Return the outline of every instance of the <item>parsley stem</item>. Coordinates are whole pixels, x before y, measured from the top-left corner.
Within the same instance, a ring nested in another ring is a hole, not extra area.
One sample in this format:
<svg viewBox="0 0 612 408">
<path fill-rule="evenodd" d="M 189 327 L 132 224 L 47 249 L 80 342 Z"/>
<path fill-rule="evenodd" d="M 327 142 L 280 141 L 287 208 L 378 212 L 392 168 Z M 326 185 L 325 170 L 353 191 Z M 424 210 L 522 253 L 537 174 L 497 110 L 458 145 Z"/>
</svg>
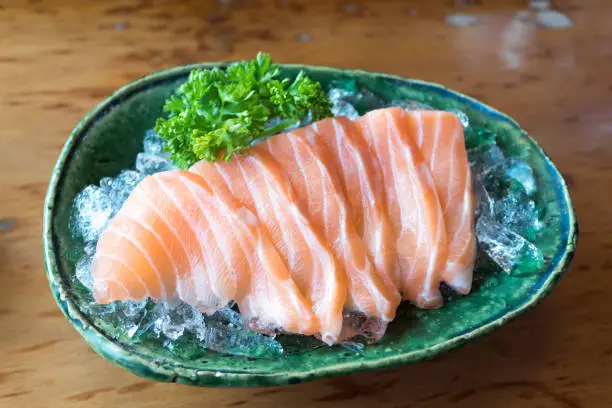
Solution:
<svg viewBox="0 0 612 408">
<path fill-rule="evenodd" d="M 264 131 L 261 135 L 261 137 L 266 137 L 279 133 L 288 128 L 299 124 L 301 120 L 297 118 L 292 118 L 294 119 L 287 119 L 282 121 L 276 125 L 269 128 Z"/>
</svg>

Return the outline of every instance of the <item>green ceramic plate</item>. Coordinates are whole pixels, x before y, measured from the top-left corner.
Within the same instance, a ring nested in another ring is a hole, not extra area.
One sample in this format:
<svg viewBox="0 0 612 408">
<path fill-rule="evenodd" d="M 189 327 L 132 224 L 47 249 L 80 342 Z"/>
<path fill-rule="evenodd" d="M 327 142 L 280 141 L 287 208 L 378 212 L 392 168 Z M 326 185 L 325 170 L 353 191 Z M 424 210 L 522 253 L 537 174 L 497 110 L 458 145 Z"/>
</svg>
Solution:
<svg viewBox="0 0 612 408">
<path fill-rule="evenodd" d="M 577 238 L 577 223 L 565 183 L 555 166 L 534 141 L 509 117 L 475 100 L 435 84 L 376 73 L 310 66 L 282 65 L 283 75 L 293 76 L 301 69 L 326 86 L 333 81 L 349 82 L 355 79 L 387 100 L 400 99 L 416 100 L 440 109 L 457 108 L 468 114 L 474 126 L 496 132 L 505 154 L 525 159 L 534 170 L 538 186 L 535 200 L 544 220 L 544 232 L 535 243 L 544 255 L 545 265 L 534 269 L 532 265 L 519 265 L 515 273 L 507 275 L 485 266 L 480 268 L 473 293 L 465 297 L 450 299 L 443 309 L 424 312 L 403 305 L 382 343 L 365 347 L 364 353 L 352 353 L 341 347 L 294 346 L 290 355 L 278 360 L 250 359 L 203 351 L 196 353 L 184 351 L 169 352 L 160 343 L 128 344 L 115 339 L 96 318 L 83 314 L 78 307 L 83 288 L 72 280 L 81 245 L 70 234 L 68 224 L 71 205 L 76 194 L 86 185 L 99 182 L 102 177 L 116 175 L 120 170 L 132 167 L 137 153 L 141 150 L 142 137 L 161 113 L 164 101 L 186 78 L 191 69 L 225 65 L 221 63 L 184 66 L 155 73 L 124 86 L 92 110 L 75 128 L 61 153 L 53 172 L 46 199 L 43 236 L 46 271 L 52 292 L 62 312 L 96 352 L 105 358 L 141 376 L 157 380 L 209 386 L 260 386 L 294 384 L 319 378 L 369 370 L 387 368 L 430 358 L 461 345 L 491 331 L 533 306 L 551 291 L 568 266 L 574 252 Z"/>
</svg>

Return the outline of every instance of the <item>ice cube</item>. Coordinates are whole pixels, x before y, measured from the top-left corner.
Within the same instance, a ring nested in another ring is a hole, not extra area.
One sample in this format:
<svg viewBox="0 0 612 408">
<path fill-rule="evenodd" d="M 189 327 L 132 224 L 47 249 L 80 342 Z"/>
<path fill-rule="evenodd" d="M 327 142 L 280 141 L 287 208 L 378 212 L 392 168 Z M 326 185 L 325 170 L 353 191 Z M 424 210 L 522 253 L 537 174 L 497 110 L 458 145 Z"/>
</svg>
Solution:
<svg viewBox="0 0 612 408">
<path fill-rule="evenodd" d="M 154 154 L 148 153 L 138 153 L 136 161 L 136 170 L 145 175 L 150 175 L 159 172 L 171 170 L 174 168 L 173 164 L 168 160 L 160 156 Z"/>
<path fill-rule="evenodd" d="M 112 188 L 113 178 L 111 177 L 105 177 L 100 180 L 99 186 L 102 192 L 107 195 L 110 195 L 112 191 L 113 186 Z"/>
<path fill-rule="evenodd" d="M 198 337 L 206 348 L 222 353 L 260 358 L 277 358 L 283 356 L 283 348 L 281 344 L 272 338 L 241 328 L 227 326 L 214 322 L 210 322 Z"/>
<path fill-rule="evenodd" d="M 159 338 L 161 334 L 161 327 L 163 322 L 163 318 L 168 312 L 168 307 L 166 302 L 157 302 L 150 308 L 145 308 L 142 317 L 138 323 L 138 328 L 134 335 L 135 339 L 136 338 L 145 333 L 150 333 Z"/>
<path fill-rule="evenodd" d="M 331 111 L 334 116 L 345 116 L 351 119 L 357 119 L 360 115 L 353 103 L 355 94 L 354 92 L 349 91 L 339 88 L 331 88 L 328 94 L 331 102 L 332 102 L 332 106 Z"/>
<path fill-rule="evenodd" d="M 182 302 L 177 304 L 168 304 L 167 313 L 161 317 L 161 331 L 166 337 L 172 340 L 176 340 L 188 329 L 194 328 L 202 324 L 203 320 L 201 313 L 190 306 Z"/>
<path fill-rule="evenodd" d="M 474 177 L 474 189 L 478 202 L 476 213 L 479 216 L 485 216 L 492 217 L 494 212 L 494 208 L 495 203 L 493 199 L 487 190 L 480 175 L 476 174 Z"/>
<path fill-rule="evenodd" d="M 111 317 L 114 319 L 113 325 L 121 334 L 125 334 L 130 338 L 135 337 L 139 330 L 141 322 L 144 320 L 147 313 L 146 309 L 148 301 L 146 299 L 138 302 L 132 301 L 114 302 L 114 310 Z"/>
<path fill-rule="evenodd" d="M 352 120 L 359 118 L 360 116 L 356 108 L 351 104 L 347 102 L 340 101 L 333 104 L 331 111 L 334 116 L 344 116 Z"/>
<path fill-rule="evenodd" d="M 131 338 L 135 336 L 139 328 L 140 327 L 136 324 L 133 324 L 127 331 L 127 335 Z"/>
<path fill-rule="evenodd" d="M 94 254 L 96 250 L 97 243 L 95 242 L 87 242 L 84 248 L 84 251 L 86 255 L 92 257 Z"/>
<path fill-rule="evenodd" d="M 501 168 L 505 165 L 506 160 L 504 155 L 497 145 L 490 143 L 486 143 L 470 149 L 467 152 L 470 165 L 475 172 L 483 178 L 491 172 Z"/>
<path fill-rule="evenodd" d="M 495 202 L 495 216 L 496 220 L 506 227 L 526 238 L 531 237 L 541 229 L 541 224 L 539 218 L 539 214 L 535 202 L 519 192 L 511 192 Z"/>
<path fill-rule="evenodd" d="M 159 156 L 167 154 L 164 150 L 165 142 L 152 128 L 145 133 L 145 135 L 143 143 L 144 147 L 144 152 Z"/>
<path fill-rule="evenodd" d="M 154 308 L 147 312 L 147 316 L 140 322 L 140 328 L 139 332 L 143 333 L 150 330 L 154 334 L 158 335 L 162 334 L 167 338 L 171 340 L 176 340 L 187 331 L 196 333 L 205 327 L 203 315 L 197 309 L 185 303 L 178 301 L 162 302 L 156 304 Z"/>
<path fill-rule="evenodd" d="M 507 169 L 506 172 L 508 176 L 516 181 L 522 185 L 526 193 L 530 195 L 534 193 L 536 189 L 536 183 L 533 170 L 526 162 L 518 159 L 509 159 L 506 165 Z"/>
<path fill-rule="evenodd" d="M 361 112 L 366 112 L 384 107 L 387 105 L 379 96 L 368 89 L 361 87 L 360 89 L 354 90 L 348 90 L 340 88 L 332 88 L 329 92 L 329 98 L 333 105 L 331 110 L 334 115 L 339 116 L 345 116 L 351 119 L 355 119 L 359 117 Z M 354 87 L 358 87 L 358 84 L 354 83 Z"/>
<path fill-rule="evenodd" d="M 489 217 L 481 216 L 478 220 L 476 226 L 476 234 L 480 243 L 489 257 L 506 273 L 511 273 L 515 267 L 523 258 L 527 256 L 538 261 L 543 258 L 537 247 L 521 236 L 500 223 Z"/>
<path fill-rule="evenodd" d="M 386 103 L 377 95 L 365 87 L 356 92 L 353 97 L 346 99 L 350 103 L 359 111 L 367 112 L 372 110 L 386 107 Z"/>
<path fill-rule="evenodd" d="M 355 92 L 354 92 L 339 88 L 331 88 L 328 93 L 329 98 L 332 103 L 335 103 L 348 100 L 349 99 L 353 97 L 351 96 L 355 95 Z"/>
<path fill-rule="evenodd" d="M 468 117 L 466 113 L 458 109 L 449 109 L 448 112 L 454 114 L 458 117 L 461 122 L 462 126 L 465 128 L 469 127 L 470 123 L 469 117 Z"/>
<path fill-rule="evenodd" d="M 93 301 L 85 306 L 85 310 L 89 315 L 94 316 L 106 316 L 111 315 L 115 313 L 116 307 L 119 302 L 115 302 L 108 304 L 100 304 Z"/>
<path fill-rule="evenodd" d="M 110 199 L 113 209 L 113 215 L 118 211 L 134 189 L 138 183 L 142 180 L 143 176 L 141 173 L 133 170 L 126 170 L 121 172 L 119 176 L 113 180 L 111 186 Z"/>
<path fill-rule="evenodd" d="M 71 222 L 73 232 L 88 242 L 97 240 L 99 235 L 106 226 L 109 219 L 112 216 L 113 210 L 112 202 L 109 196 L 97 186 L 88 186 L 77 195 L 74 202 Z"/>
<path fill-rule="evenodd" d="M 142 179 L 144 177 L 136 171 L 132 170 L 123 170 L 119 175 L 113 182 L 113 190 L 120 193 L 131 192 Z"/>
<path fill-rule="evenodd" d="M 185 330 L 185 324 L 178 324 L 175 322 L 173 323 L 168 315 L 164 315 L 160 321 L 160 327 L 161 331 L 165 337 L 171 340 L 177 340 L 181 336 L 182 336 Z"/>
<path fill-rule="evenodd" d="M 90 290 L 94 289 L 93 288 L 93 279 L 91 273 L 91 269 L 92 257 L 85 255 L 79 259 L 76 265 L 75 275 L 79 282 L 84 286 Z"/>
<path fill-rule="evenodd" d="M 147 305 L 147 299 L 138 302 L 132 301 L 128 301 L 122 302 L 122 311 L 125 316 L 129 317 L 133 317 L 138 315 L 143 312 Z"/>
<path fill-rule="evenodd" d="M 219 310 L 214 314 L 207 319 L 210 321 L 215 320 L 215 319 L 228 325 L 233 325 L 236 327 L 244 327 L 244 322 L 240 314 L 229 307 L 226 307 Z"/>
</svg>

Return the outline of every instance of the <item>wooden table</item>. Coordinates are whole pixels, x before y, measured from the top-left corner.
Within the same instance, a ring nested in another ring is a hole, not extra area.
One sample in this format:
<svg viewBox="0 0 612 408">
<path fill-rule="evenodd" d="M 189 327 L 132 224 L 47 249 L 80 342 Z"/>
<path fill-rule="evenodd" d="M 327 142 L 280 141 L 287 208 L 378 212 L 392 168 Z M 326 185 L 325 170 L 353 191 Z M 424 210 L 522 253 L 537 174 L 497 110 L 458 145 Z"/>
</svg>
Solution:
<svg viewBox="0 0 612 408">
<path fill-rule="evenodd" d="M 487 1 L 458 11 L 451 3 L 379 0 L 348 2 L 291 0 L 265 1 L 104 1 L 0 0 L 0 218 L 17 220 L 8 231 L 0 231 L 0 407 L 234 407 L 238 406 L 349 407 L 535 407 L 612 407 L 612 214 L 610 202 L 612 191 L 612 3 L 602 0 L 567 1 L 554 5 L 571 16 L 573 27 L 561 30 L 537 27 L 523 11 L 528 1 Z M 541 144 L 563 171 L 571 189 L 581 228 L 579 250 L 571 268 L 554 292 L 537 308 L 485 338 L 431 362 L 378 373 L 369 373 L 284 388 L 263 389 L 203 389 L 145 381 L 97 357 L 63 317 L 52 300 L 43 270 L 41 232 L 43 200 L 52 167 L 71 129 L 88 110 L 123 83 L 161 68 L 198 61 L 252 58 L 259 49 L 270 51 L 278 62 L 297 62 L 369 69 L 439 82 L 488 102 L 515 117 Z M 476 24 L 462 28 L 445 24 L 446 14 L 461 11 L 477 15 Z"/>
</svg>

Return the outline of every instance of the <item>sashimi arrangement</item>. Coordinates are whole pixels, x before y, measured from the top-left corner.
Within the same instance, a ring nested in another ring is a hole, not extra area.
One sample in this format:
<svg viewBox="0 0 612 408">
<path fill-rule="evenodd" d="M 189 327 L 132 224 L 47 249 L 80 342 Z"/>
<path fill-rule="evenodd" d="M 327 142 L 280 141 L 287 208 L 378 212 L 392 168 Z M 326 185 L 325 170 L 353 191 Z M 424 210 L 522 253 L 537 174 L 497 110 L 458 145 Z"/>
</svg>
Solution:
<svg viewBox="0 0 612 408">
<path fill-rule="evenodd" d="M 507 273 L 527 250 L 535 261 L 542 259 L 530 241 L 539 230 L 537 213 L 528 198 L 536 183 L 526 164 L 503 156 L 492 140 L 470 147 L 470 138 L 481 141 L 492 135 L 474 132 L 463 113 L 443 111 L 413 102 L 369 103 L 370 109 L 358 113 L 356 106 L 370 93 L 332 89 L 326 93 L 318 83 L 301 74 L 292 81 L 279 79 L 279 68 L 263 53 L 256 60 L 231 64 L 226 69 L 194 70 L 185 84 L 164 105 L 167 113 L 145 137 L 145 152 L 138 156 L 135 169 L 87 188 L 76 198 L 72 229 L 86 241 L 85 254 L 77 266 L 76 278 L 93 293 L 89 313 L 121 314 L 129 339 L 150 330 L 170 342 L 190 332 L 207 348 L 232 354 L 261 355 L 282 353 L 282 347 L 273 337 L 280 335 L 313 336 L 326 344 L 359 347 L 362 339 L 370 343 L 380 341 L 403 301 L 423 310 L 444 306 L 443 292 L 460 296 L 469 295 L 477 262 L 486 256 Z M 487 191 L 487 181 L 513 180 L 506 194 L 494 196 Z"/>
</svg>

